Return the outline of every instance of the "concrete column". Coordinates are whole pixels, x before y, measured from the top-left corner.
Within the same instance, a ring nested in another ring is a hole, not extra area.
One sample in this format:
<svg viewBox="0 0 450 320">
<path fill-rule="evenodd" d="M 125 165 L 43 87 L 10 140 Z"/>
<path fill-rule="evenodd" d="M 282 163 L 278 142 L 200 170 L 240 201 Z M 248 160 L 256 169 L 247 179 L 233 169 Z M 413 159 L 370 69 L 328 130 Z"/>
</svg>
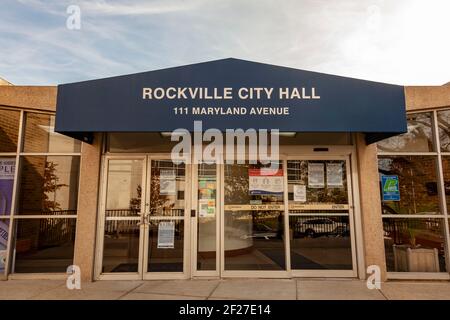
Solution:
<svg viewBox="0 0 450 320">
<path fill-rule="evenodd" d="M 381 200 L 379 190 L 379 179 L 377 159 L 377 149 L 376 144 L 366 145 L 364 134 L 357 134 L 356 144 L 357 152 L 359 180 L 359 189 L 361 205 L 361 215 L 363 238 L 365 263 L 366 267 L 370 265 L 378 265 L 381 270 L 382 281 L 386 281 L 386 267 L 381 205 Z"/>
<path fill-rule="evenodd" d="M 79 266 L 81 270 L 81 277 L 82 281 L 93 281 L 94 271 L 94 263 L 96 236 L 97 216 L 101 158 L 102 134 L 95 134 L 94 141 L 92 145 L 84 143 L 82 145 L 79 183 L 78 204 L 78 215 L 76 231 L 74 260 L 74 264 Z"/>
</svg>

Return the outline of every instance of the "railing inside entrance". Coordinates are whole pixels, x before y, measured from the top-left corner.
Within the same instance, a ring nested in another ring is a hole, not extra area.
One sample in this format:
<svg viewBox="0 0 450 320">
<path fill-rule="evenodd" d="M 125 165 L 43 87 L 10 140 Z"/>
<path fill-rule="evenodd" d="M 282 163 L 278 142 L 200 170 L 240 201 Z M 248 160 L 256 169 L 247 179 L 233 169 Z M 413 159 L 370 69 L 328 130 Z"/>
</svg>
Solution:
<svg viewBox="0 0 450 320">
<path fill-rule="evenodd" d="M 118 231 L 120 225 L 120 232 L 124 233 L 131 232 L 135 230 L 139 227 L 139 222 L 135 220 L 111 220 L 109 224 L 105 225 L 105 233 L 113 233 Z M 115 209 L 113 210 L 105 210 L 106 217 L 111 218 L 140 217 L 140 209 Z M 181 216 L 184 210 L 182 209 L 173 209 L 164 216 Z"/>
<path fill-rule="evenodd" d="M 16 231 L 20 235 L 22 240 L 17 243 L 16 250 L 20 252 L 31 246 L 32 242 L 32 238 L 36 239 L 34 245 L 38 248 L 44 248 L 61 245 L 61 243 L 65 243 L 73 241 L 75 238 L 75 232 L 76 218 L 50 218 L 51 216 L 68 215 L 76 215 L 76 210 L 54 210 L 56 211 L 38 212 L 49 216 L 49 218 L 32 219 L 28 220 L 26 224 L 19 224 Z M 30 233 L 30 227 L 32 224 L 37 229 L 39 233 Z"/>
</svg>

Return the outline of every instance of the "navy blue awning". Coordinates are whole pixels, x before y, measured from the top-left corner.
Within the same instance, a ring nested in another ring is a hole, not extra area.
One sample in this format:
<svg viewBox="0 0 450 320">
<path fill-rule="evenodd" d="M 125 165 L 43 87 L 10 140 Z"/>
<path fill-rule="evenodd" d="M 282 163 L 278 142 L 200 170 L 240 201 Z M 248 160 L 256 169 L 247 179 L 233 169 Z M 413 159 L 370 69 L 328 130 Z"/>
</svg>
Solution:
<svg viewBox="0 0 450 320">
<path fill-rule="evenodd" d="M 230 58 L 226 59 L 140 73 L 68 84 L 58 85 L 56 121 L 56 131 L 90 143 L 94 132 L 168 132 L 181 127 L 191 131 L 195 120 L 202 120 L 203 129 L 216 128 L 221 130 L 241 128 L 268 129 L 278 129 L 285 132 L 365 132 L 367 143 L 372 143 L 388 137 L 406 132 L 404 86 L 393 85 L 271 65 Z"/>
</svg>

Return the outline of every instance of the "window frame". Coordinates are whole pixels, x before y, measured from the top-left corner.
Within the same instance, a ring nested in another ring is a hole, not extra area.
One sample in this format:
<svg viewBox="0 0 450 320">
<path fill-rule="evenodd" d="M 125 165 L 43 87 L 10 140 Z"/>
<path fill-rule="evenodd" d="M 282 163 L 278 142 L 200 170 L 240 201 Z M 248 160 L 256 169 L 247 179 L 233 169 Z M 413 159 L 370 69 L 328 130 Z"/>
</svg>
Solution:
<svg viewBox="0 0 450 320">
<path fill-rule="evenodd" d="M 21 167 L 23 156 L 68 156 L 79 157 L 81 162 L 82 143 L 80 141 L 80 148 L 79 152 L 23 152 L 25 136 L 25 131 L 26 113 L 44 114 L 51 116 L 55 116 L 55 112 L 44 111 L 29 109 L 22 109 L 12 108 L 5 106 L 0 106 L 0 109 L 19 111 L 20 113 L 19 128 L 17 144 L 17 148 L 15 152 L 0 152 L 0 157 L 8 157 L 15 158 L 15 167 L 11 206 L 9 214 L 0 217 L 3 220 L 9 221 L 9 226 L 7 246 L 7 251 L 4 272 L 0 273 L 0 280 L 16 278 L 34 278 L 36 275 L 42 279 L 42 275 L 47 275 L 51 278 L 54 276 L 58 277 L 66 273 L 14 273 L 15 256 L 14 252 L 16 239 L 15 232 L 15 219 L 59 219 L 63 218 L 67 219 L 77 219 L 79 214 L 69 215 L 24 215 L 17 212 L 19 195 Z M 77 188 L 79 193 L 80 178 L 78 180 Z"/>
<path fill-rule="evenodd" d="M 406 214 L 399 215 L 391 214 L 381 214 L 382 220 L 386 218 L 411 219 L 430 219 L 428 218 L 443 220 L 444 235 L 444 249 L 446 270 L 439 272 L 396 272 L 388 271 L 387 274 L 388 279 L 450 279 L 450 236 L 449 219 L 445 191 L 445 187 L 442 160 L 442 156 L 450 156 L 450 152 L 441 152 L 438 121 L 437 112 L 450 110 L 450 107 L 436 109 L 419 110 L 407 112 L 407 115 L 421 113 L 429 113 L 431 117 L 432 142 L 434 151 L 424 152 L 404 152 L 400 151 L 394 152 L 389 152 L 377 151 L 377 163 L 380 156 L 427 156 L 434 157 L 436 164 L 436 181 L 438 189 L 438 197 L 440 214 L 426 214 L 422 215 Z M 380 199 L 380 206 L 383 200 Z"/>
</svg>

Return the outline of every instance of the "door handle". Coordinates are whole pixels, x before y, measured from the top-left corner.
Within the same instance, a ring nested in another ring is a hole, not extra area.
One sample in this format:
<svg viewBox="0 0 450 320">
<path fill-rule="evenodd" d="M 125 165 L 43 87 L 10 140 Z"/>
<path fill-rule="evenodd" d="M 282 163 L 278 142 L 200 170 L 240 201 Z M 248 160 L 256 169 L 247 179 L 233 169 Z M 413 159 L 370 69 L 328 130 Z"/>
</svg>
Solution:
<svg viewBox="0 0 450 320">
<path fill-rule="evenodd" d="M 195 209 L 191 209 L 191 217 L 195 218 L 196 216 L 196 210 Z"/>
</svg>

